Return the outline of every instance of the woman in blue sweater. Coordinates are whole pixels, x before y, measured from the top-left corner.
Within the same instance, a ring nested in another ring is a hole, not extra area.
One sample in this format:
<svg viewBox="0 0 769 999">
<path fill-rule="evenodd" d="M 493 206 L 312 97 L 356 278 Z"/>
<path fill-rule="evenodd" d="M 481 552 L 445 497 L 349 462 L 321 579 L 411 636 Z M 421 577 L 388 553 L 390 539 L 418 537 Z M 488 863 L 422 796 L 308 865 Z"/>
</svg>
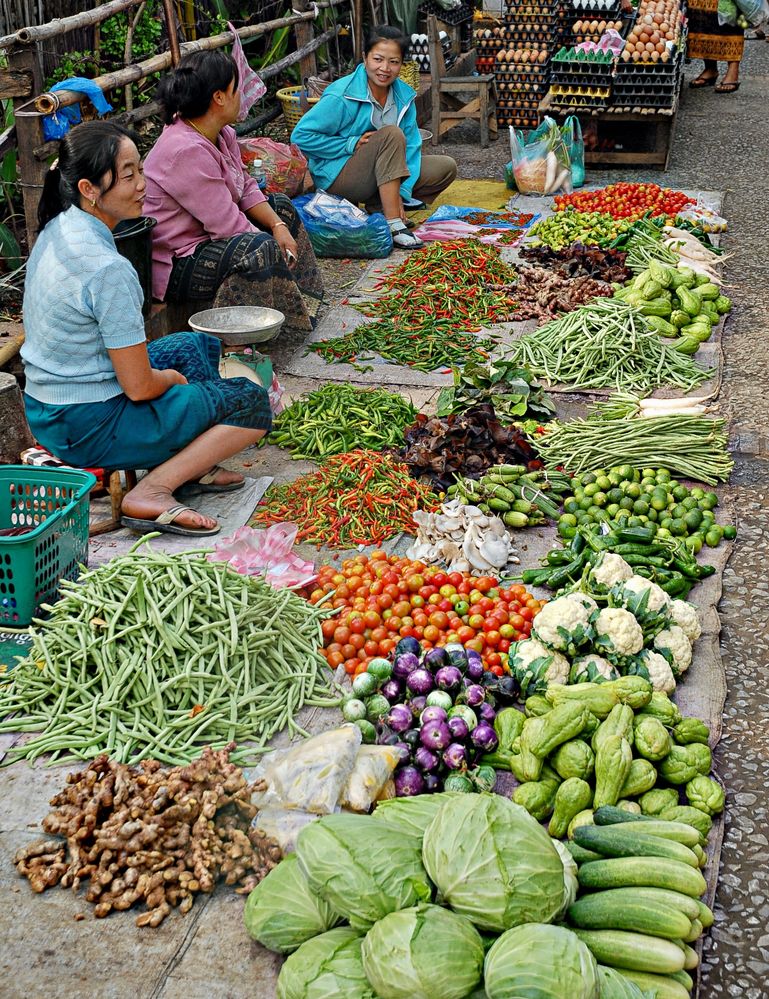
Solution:
<svg viewBox="0 0 769 999">
<path fill-rule="evenodd" d="M 396 27 L 381 26 L 374 28 L 366 43 L 363 63 L 351 74 L 331 84 L 324 92 L 321 100 L 302 117 L 294 129 L 291 138 L 308 158 L 310 171 L 316 187 L 354 202 L 381 209 L 389 223 L 395 245 L 402 248 L 415 248 L 422 245 L 407 228 L 404 203 L 430 202 L 454 180 L 457 170 L 456 162 L 448 156 L 423 155 L 415 108 L 416 92 L 398 77 L 407 47 L 406 37 Z"/>
<path fill-rule="evenodd" d="M 187 491 L 229 491 L 243 486 L 243 476 L 218 467 L 218 462 L 259 441 L 272 426 L 267 391 L 246 378 L 220 379 L 218 368 L 221 342 L 202 333 L 177 333 L 147 345 L 142 314 L 143 294 L 134 268 L 116 249 L 112 231 L 121 220 L 141 217 L 146 185 L 137 149 L 128 131 L 111 122 L 90 122 L 71 130 L 61 143 L 58 163 L 48 172 L 38 213 L 41 230 L 28 261 L 23 308 L 25 342 L 22 351 L 26 378 L 25 405 L 31 430 L 39 442 L 61 460 L 78 466 L 151 470 L 123 500 L 123 524 L 139 531 L 159 530 L 193 536 L 217 533 L 217 522 L 176 501 L 174 493 L 185 485 Z"/>
</svg>

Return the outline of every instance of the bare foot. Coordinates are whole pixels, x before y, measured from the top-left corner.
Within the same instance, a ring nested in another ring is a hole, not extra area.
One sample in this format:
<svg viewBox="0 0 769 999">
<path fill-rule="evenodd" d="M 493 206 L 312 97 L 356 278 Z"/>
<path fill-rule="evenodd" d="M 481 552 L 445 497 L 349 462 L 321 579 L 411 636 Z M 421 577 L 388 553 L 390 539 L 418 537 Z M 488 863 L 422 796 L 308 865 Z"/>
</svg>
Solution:
<svg viewBox="0 0 769 999">
<path fill-rule="evenodd" d="M 122 505 L 122 514 L 128 517 L 147 520 L 154 520 L 159 515 L 167 510 L 179 505 L 170 490 L 159 487 L 147 486 L 140 483 L 124 497 Z M 217 526 L 217 521 L 193 510 L 179 514 L 175 521 L 180 527 L 195 528 L 213 528 Z"/>
<path fill-rule="evenodd" d="M 216 473 L 213 479 L 213 484 L 220 486 L 243 482 L 245 477 L 239 473 L 215 465 Z M 209 473 L 215 469 L 210 469 Z"/>
</svg>

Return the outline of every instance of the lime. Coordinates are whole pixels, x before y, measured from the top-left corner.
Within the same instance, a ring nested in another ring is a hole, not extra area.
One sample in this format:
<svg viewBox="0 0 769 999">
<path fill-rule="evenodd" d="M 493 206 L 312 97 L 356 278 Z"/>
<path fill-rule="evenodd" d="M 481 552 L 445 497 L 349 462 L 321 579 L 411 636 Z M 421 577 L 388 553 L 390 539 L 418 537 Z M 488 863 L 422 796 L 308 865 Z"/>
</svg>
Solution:
<svg viewBox="0 0 769 999">
<path fill-rule="evenodd" d="M 656 471 L 656 478 L 658 482 L 669 482 L 671 478 L 670 472 L 666 469 L 661 468 Z"/>
<path fill-rule="evenodd" d="M 588 508 L 587 512 L 593 520 L 598 520 L 602 512 L 600 507 L 594 504 Z"/>
<path fill-rule="evenodd" d="M 585 496 L 591 497 L 600 491 L 598 484 L 594 482 L 585 486 L 584 490 Z"/>
<path fill-rule="evenodd" d="M 597 476 L 593 473 L 585 473 L 582 477 L 582 481 L 583 485 L 595 484 Z"/>
<path fill-rule="evenodd" d="M 709 528 L 705 536 L 705 543 L 710 547 L 716 547 L 720 542 L 723 536 L 723 530 L 719 525 L 715 524 Z"/>
<path fill-rule="evenodd" d="M 637 499 L 633 506 L 633 511 L 636 515 L 640 516 L 648 514 L 650 508 L 650 504 L 646 501 L 642 499 Z"/>
<path fill-rule="evenodd" d="M 619 505 L 616 503 L 612 503 L 606 507 L 606 512 L 609 517 L 613 519 L 615 518 L 620 509 Z"/>
<path fill-rule="evenodd" d="M 700 505 L 708 509 L 712 509 L 718 506 L 718 496 L 713 492 L 707 492 Z"/>
<path fill-rule="evenodd" d="M 585 511 L 581 510 L 576 514 L 578 524 L 582 525 L 591 523 L 591 519 Z"/>
<path fill-rule="evenodd" d="M 601 507 L 605 506 L 607 501 L 607 495 L 603 492 L 599 491 L 593 495 L 593 501 L 596 506 Z"/>
<path fill-rule="evenodd" d="M 659 521 L 660 527 L 664 529 L 669 532 L 671 528 L 672 523 L 672 519 L 666 515 Z"/>
<path fill-rule="evenodd" d="M 698 500 L 704 498 L 705 492 L 701 487 L 695 486 L 690 491 L 690 495 Z"/>
<path fill-rule="evenodd" d="M 685 536 L 687 533 L 687 526 L 683 519 L 679 518 L 674 518 L 671 523 L 669 529 L 672 535 L 679 537 Z"/>
<path fill-rule="evenodd" d="M 668 502 L 667 494 L 658 489 L 652 493 L 650 502 L 651 508 L 659 512 L 663 511 L 667 508 Z"/>
<path fill-rule="evenodd" d="M 620 485 L 623 481 L 620 476 L 613 472 L 610 472 L 608 476 L 609 481 L 615 486 Z"/>
<path fill-rule="evenodd" d="M 729 540 L 734 540 L 737 534 L 736 527 L 732 525 L 725 525 L 723 528 L 723 535 L 724 539 Z"/>
<path fill-rule="evenodd" d="M 628 527 L 637 527 L 642 526 L 642 521 L 640 517 L 636 516 L 631 516 L 628 520 Z"/>
<path fill-rule="evenodd" d="M 670 538 L 671 534 L 669 530 L 663 527 L 659 527 L 657 533 L 657 538 Z"/>
<path fill-rule="evenodd" d="M 684 539 L 684 543 L 691 552 L 696 555 L 702 548 L 703 543 L 702 538 L 698 535 L 693 535 Z"/>
<path fill-rule="evenodd" d="M 570 526 L 566 525 L 562 526 L 559 524 L 558 528 L 558 532 L 559 536 L 565 540 L 570 540 L 575 537 L 577 532 L 575 527 Z"/>
<path fill-rule="evenodd" d="M 608 490 L 612 487 L 612 483 L 608 477 L 604 475 L 602 475 L 597 478 L 596 483 L 602 491 Z"/>
<path fill-rule="evenodd" d="M 564 511 L 568 514 L 575 514 L 579 509 L 579 505 L 574 497 L 568 497 L 564 502 Z"/>
<path fill-rule="evenodd" d="M 673 495 L 676 500 L 680 502 L 684 500 L 689 496 L 689 492 L 686 486 L 678 485 L 673 488 Z"/>
<path fill-rule="evenodd" d="M 671 516 L 675 519 L 681 519 L 685 516 L 688 511 L 684 506 L 680 504 L 676 504 L 673 508 L 671 512 Z"/>
<path fill-rule="evenodd" d="M 631 497 L 625 496 L 621 501 L 619 505 L 621 509 L 628 511 L 632 511 L 634 506 L 634 502 Z"/>
<path fill-rule="evenodd" d="M 659 515 L 657 511 L 652 508 L 650 508 L 647 515 L 650 522 L 656 523 L 659 519 Z"/>
<path fill-rule="evenodd" d="M 650 468 L 644 468 L 642 471 L 642 479 L 650 479 L 656 481 L 656 469 Z"/>
<path fill-rule="evenodd" d="M 592 505 L 592 497 L 584 497 L 580 502 L 580 508 L 584 511 L 588 510 Z"/>
<path fill-rule="evenodd" d="M 624 464 L 618 468 L 618 473 L 626 480 L 634 480 L 635 476 L 635 471 L 632 466 L 628 464 Z"/>
<path fill-rule="evenodd" d="M 632 498 L 637 499 L 643 495 L 643 491 L 639 483 L 628 483 L 625 489 L 625 494 Z"/>
<path fill-rule="evenodd" d="M 584 489 L 579 485 L 574 491 L 574 498 L 579 503 L 584 497 Z"/>
<path fill-rule="evenodd" d="M 698 530 L 702 523 L 702 515 L 698 509 L 691 509 L 684 518 L 687 529 L 691 532 Z"/>
<path fill-rule="evenodd" d="M 680 503 L 685 509 L 689 510 L 698 509 L 698 500 L 692 496 L 688 496 Z"/>
<path fill-rule="evenodd" d="M 699 508 L 702 515 L 702 521 L 703 525 L 710 525 L 715 523 L 715 516 L 711 510 L 707 509 Z"/>
<path fill-rule="evenodd" d="M 610 490 L 607 494 L 607 499 L 610 504 L 618 504 L 622 499 L 624 494 L 622 490 L 615 487 Z"/>
<path fill-rule="evenodd" d="M 560 517 L 559 522 L 559 526 L 563 524 L 563 525 L 572 527 L 576 526 L 577 522 L 577 517 L 570 511 L 565 513 Z"/>
</svg>

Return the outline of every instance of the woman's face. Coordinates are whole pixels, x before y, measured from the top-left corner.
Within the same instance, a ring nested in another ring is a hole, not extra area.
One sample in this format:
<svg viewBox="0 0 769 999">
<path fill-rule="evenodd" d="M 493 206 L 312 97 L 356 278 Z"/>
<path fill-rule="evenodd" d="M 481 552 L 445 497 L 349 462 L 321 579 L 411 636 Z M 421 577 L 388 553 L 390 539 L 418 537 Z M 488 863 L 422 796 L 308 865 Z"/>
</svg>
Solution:
<svg viewBox="0 0 769 999">
<path fill-rule="evenodd" d="M 364 63 L 369 81 L 373 85 L 380 88 L 389 88 L 398 76 L 402 66 L 402 58 L 400 46 L 394 41 L 386 40 L 376 43 L 365 56 Z"/>
<path fill-rule="evenodd" d="M 96 205 L 91 209 L 90 200 L 94 198 L 94 192 L 88 198 L 88 193 L 81 190 L 88 202 L 87 208 L 112 230 L 122 220 L 141 217 L 146 188 L 146 183 L 138 151 L 134 143 L 125 136 L 119 144 L 115 165 L 114 183 L 109 189 L 95 195 Z M 107 188 L 111 178 L 107 174 L 103 179 L 103 188 Z"/>
</svg>

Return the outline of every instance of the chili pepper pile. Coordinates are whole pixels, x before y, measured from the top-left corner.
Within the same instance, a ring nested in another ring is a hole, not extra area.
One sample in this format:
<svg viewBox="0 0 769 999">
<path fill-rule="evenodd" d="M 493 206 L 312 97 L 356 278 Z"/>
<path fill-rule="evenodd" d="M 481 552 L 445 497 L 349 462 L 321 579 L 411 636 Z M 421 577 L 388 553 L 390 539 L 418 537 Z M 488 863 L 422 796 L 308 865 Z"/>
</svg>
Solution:
<svg viewBox="0 0 769 999">
<path fill-rule="evenodd" d="M 259 506 L 253 519 L 256 524 L 291 522 L 298 526 L 298 540 L 340 549 L 364 545 L 376 545 L 400 532 L 413 530 L 412 515 L 416 509 L 434 510 L 438 505 L 437 497 L 426 487 L 412 479 L 407 466 L 388 456 L 371 451 L 357 450 L 330 458 L 320 471 L 270 491 L 269 499 Z"/>
<path fill-rule="evenodd" d="M 380 450 L 385 447 L 399 444 L 402 439 L 403 429 L 414 421 L 416 414 L 414 407 L 401 396 L 382 389 L 364 389 L 345 384 L 329 384 L 295 401 L 275 421 L 270 443 L 289 448 L 294 459 L 318 460 L 362 446 L 370 450 Z"/>
<path fill-rule="evenodd" d="M 516 211 L 478 211 L 463 216 L 462 220 L 473 225 L 486 225 L 490 226 L 497 225 L 501 223 L 512 225 L 520 228 L 524 228 L 528 226 L 534 217 L 533 213 L 524 213 Z"/>
<path fill-rule="evenodd" d="M 506 321 L 516 302 L 506 292 L 490 291 L 487 286 L 495 284 L 509 285 L 515 278 L 515 270 L 503 261 L 497 249 L 474 240 L 436 242 L 412 254 L 397 268 L 383 278 L 376 287 L 390 292 L 379 299 L 356 307 L 361 313 L 378 321 L 361 327 L 344 337 L 309 345 L 328 361 L 355 362 L 364 354 L 376 353 L 385 359 L 426 371 L 482 359 L 493 345 L 493 340 L 481 340 L 471 334 L 479 331 L 481 326 Z"/>
</svg>

